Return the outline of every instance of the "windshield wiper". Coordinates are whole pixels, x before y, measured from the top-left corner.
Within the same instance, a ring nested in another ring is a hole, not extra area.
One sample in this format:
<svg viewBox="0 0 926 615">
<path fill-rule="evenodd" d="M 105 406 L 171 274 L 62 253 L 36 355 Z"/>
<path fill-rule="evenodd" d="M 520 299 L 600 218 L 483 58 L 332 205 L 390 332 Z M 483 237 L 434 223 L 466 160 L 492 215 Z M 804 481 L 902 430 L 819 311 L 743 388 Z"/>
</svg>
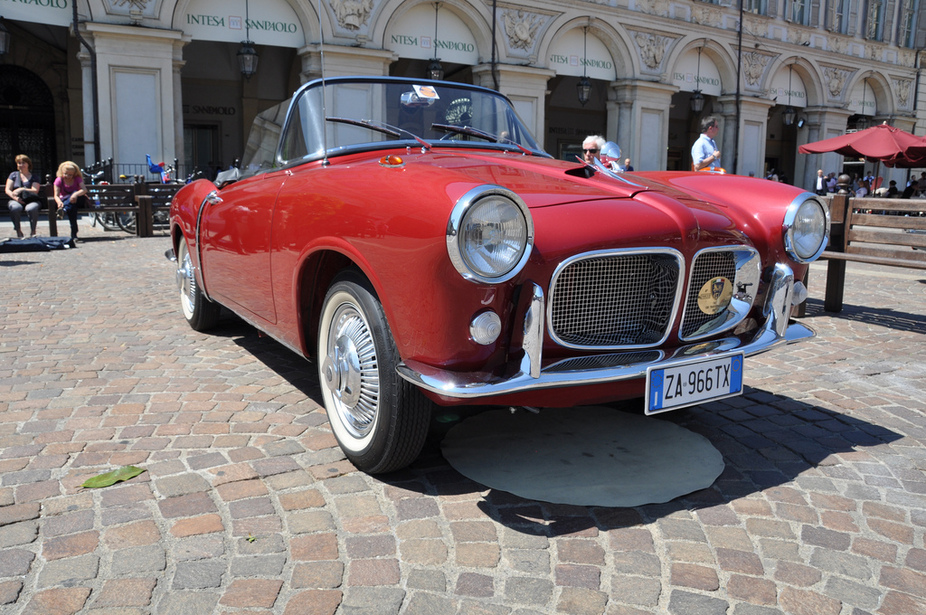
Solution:
<svg viewBox="0 0 926 615">
<path fill-rule="evenodd" d="M 499 142 L 499 137 L 493 134 L 486 132 L 467 126 L 453 125 L 437 123 L 430 124 L 432 129 L 442 130 L 449 133 L 455 133 L 478 137 L 494 143 Z"/>
<path fill-rule="evenodd" d="M 342 123 L 365 127 L 378 132 L 397 138 L 404 136 L 414 138 L 425 150 L 430 150 L 431 145 L 420 137 L 407 130 L 384 123 L 366 119 L 356 119 L 350 118 L 329 116 L 325 119 L 331 122 Z"/>
</svg>

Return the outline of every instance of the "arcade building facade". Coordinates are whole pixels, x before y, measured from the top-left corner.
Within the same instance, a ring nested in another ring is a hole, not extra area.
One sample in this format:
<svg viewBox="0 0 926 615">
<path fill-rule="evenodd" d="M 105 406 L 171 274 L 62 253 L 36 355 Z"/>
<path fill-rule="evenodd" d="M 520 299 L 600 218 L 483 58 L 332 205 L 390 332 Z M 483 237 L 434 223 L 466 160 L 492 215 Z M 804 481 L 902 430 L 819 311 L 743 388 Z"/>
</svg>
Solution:
<svg viewBox="0 0 926 615">
<path fill-rule="evenodd" d="M 143 167 L 147 154 L 156 161 L 179 160 L 181 170 L 225 168 L 240 156 L 254 115 L 287 99 L 301 83 L 322 76 L 371 75 L 431 76 L 487 86 L 506 94 L 549 154 L 573 160 L 585 135 L 598 133 L 619 143 L 636 170 L 690 169 L 690 145 L 697 137 L 700 119 L 709 114 L 719 118 L 722 164 L 729 172 L 764 176 L 772 171 L 808 188 L 817 170 L 877 172 L 887 179 L 906 180 L 907 171 L 877 168 L 833 154 L 799 155 L 797 146 L 884 122 L 926 136 L 926 84 L 922 76 L 926 42 L 926 0 L 533 0 L 314 0 L 0 0 L 0 172 L 10 173 L 16 153 L 30 154 L 39 173 L 53 173 L 59 161 L 70 159 L 83 166 L 109 158 L 126 170 Z"/>
</svg>

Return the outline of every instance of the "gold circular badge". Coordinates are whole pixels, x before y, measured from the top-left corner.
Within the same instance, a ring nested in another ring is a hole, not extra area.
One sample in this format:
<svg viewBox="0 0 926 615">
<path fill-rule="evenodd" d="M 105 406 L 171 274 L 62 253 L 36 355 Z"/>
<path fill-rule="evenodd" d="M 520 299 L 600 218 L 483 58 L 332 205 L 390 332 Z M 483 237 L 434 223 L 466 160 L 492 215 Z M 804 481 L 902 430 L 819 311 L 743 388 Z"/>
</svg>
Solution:
<svg viewBox="0 0 926 615">
<path fill-rule="evenodd" d="M 716 277 L 709 280 L 703 285 L 698 294 L 698 306 L 703 313 L 711 315 L 716 314 L 727 308 L 731 301 L 733 294 L 733 286 L 731 281 L 724 277 Z"/>
</svg>

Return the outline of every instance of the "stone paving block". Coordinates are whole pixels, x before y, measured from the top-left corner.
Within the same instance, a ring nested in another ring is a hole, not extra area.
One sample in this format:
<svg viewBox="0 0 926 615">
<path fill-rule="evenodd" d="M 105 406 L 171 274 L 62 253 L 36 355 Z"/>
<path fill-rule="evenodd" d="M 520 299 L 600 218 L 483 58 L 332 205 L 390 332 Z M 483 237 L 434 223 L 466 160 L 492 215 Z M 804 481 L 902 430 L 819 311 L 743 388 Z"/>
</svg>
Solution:
<svg viewBox="0 0 926 615">
<path fill-rule="evenodd" d="M 163 571 L 166 567 L 166 557 L 164 549 L 160 544 L 147 545 L 149 546 L 131 547 L 113 552 L 111 569 L 113 573 L 120 576 Z"/>
<path fill-rule="evenodd" d="M 191 589 L 201 589 L 216 588 L 221 586 L 223 576 L 226 572 L 227 565 L 224 561 L 196 561 L 178 562 L 171 584 L 172 589 L 176 590 Z"/>
<path fill-rule="evenodd" d="M 21 580 L 11 580 L 9 581 L 0 581 L 0 605 L 10 604 L 16 602 L 24 585 Z"/>
<path fill-rule="evenodd" d="M 81 581 L 86 581 L 96 578 L 99 570 L 99 556 L 88 554 L 81 556 L 47 562 L 42 568 L 38 578 L 37 586 L 42 589 L 64 584 L 75 585 Z"/>
<path fill-rule="evenodd" d="M 335 590 L 317 590 L 313 589 L 300 592 L 290 598 L 282 615 L 334 615 L 337 611 L 342 599 L 342 592 Z"/>
<path fill-rule="evenodd" d="M 165 499 L 158 502 L 158 507 L 165 518 L 191 517 L 193 516 L 216 512 L 217 508 L 207 493 L 199 492 Z"/>
<path fill-rule="evenodd" d="M 295 589 L 315 588 L 320 589 L 334 589 L 341 586 L 344 573 L 344 564 L 338 561 L 320 561 L 316 562 L 299 562 L 293 567 L 290 585 Z"/>
<path fill-rule="evenodd" d="M 220 596 L 217 592 L 209 591 L 172 591 L 164 595 L 157 604 L 155 611 L 158 615 L 190 615 L 194 613 L 214 613 Z"/>
<path fill-rule="evenodd" d="M 211 489 L 211 485 L 203 478 L 197 474 L 189 473 L 157 479 L 154 484 L 155 488 L 160 495 L 165 498 L 169 498 L 201 492 Z"/>
<path fill-rule="evenodd" d="M 35 558 L 35 554 L 30 551 L 22 549 L 7 549 L 0 552 L 0 577 L 19 577 L 24 576 L 28 573 L 32 563 Z"/>
<path fill-rule="evenodd" d="M 52 538 L 43 543 L 42 554 L 43 558 L 47 561 L 77 556 L 93 552 L 99 544 L 99 532 L 95 531 L 85 532 Z"/>
<path fill-rule="evenodd" d="M 13 504 L 0 506 L 0 527 L 14 523 L 39 518 L 40 509 L 39 504 L 34 502 L 19 504 Z"/>
<path fill-rule="evenodd" d="M 5 549 L 9 547 L 28 544 L 36 540 L 38 533 L 38 522 L 34 521 L 28 521 L 4 526 L 0 526 L 0 549 Z"/>
<path fill-rule="evenodd" d="M 129 579 L 112 579 L 105 581 L 100 591 L 92 601 L 90 606 L 95 610 L 105 608 L 145 607 L 149 606 L 157 582 L 157 578 L 133 578 Z"/>
<path fill-rule="evenodd" d="M 287 561 L 285 555 L 268 555 L 238 556 L 231 560 L 231 565 L 230 574 L 235 577 L 253 576 L 262 577 L 279 577 Z"/>
<path fill-rule="evenodd" d="M 185 561 L 221 558 L 226 552 L 224 540 L 224 536 L 220 535 L 212 534 L 210 535 L 196 535 L 178 540 L 171 548 L 171 556 L 174 561 Z"/>
<path fill-rule="evenodd" d="M 233 581 L 220 600 L 220 604 L 238 608 L 255 607 L 260 608 L 270 608 L 274 606 L 283 583 L 279 580 L 263 579 L 238 579 Z"/>
<path fill-rule="evenodd" d="M 180 519 L 174 523 L 170 530 L 171 534 L 179 538 L 188 536 L 218 532 L 223 532 L 225 529 L 221 516 L 217 514 L 207 514 L 196 517 Z"/>
<path fill-rule="evenodd" d="M 71 587 L 42 590 L 34 594 L 27 604 L 23 612 L 24 615 L 48 615 L 52 613 L 56 615 L 69 615 L 81 611 L 91 591 L 88 587 Z"/>
</svg>

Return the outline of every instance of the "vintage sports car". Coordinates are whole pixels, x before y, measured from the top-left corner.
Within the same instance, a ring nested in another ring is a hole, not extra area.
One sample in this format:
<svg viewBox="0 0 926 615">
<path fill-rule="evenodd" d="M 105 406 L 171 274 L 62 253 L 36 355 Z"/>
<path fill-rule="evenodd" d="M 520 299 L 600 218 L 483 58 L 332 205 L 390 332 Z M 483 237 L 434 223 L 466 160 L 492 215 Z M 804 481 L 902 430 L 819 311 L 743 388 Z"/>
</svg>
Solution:
<svg viewBox="0 0 926 615">
<path fill-rule="evenodd" d="M 250 135 L 241 171 L 185 185 L 171 204 L 171 231 L 182 311 L 192 328 L 202 331 L 216 325 L 221 305 L 316 364 L 331 428 L 347 458 L 369 474 L 393 471 L 414 461 L 424 443 L 434 404 L 569 408 L 643 396 L 648 415 L 741 393 L 745 357 L 813 335 L 812 330 L 790 319 L 792 308 L 807 297 L 802 281 L 808 265 L 823 252 L 829 233 L 829 209 L 816 196 L 790 186 L 758 179 L 700 172 L 614 173 L 605 164 L 555 160 L 540 149 L 505 97 L 492 90 L 462 84 L 381 77 L 344 77 L 308 82 L 286 103 L 261 113 Z"/>
</svg>

